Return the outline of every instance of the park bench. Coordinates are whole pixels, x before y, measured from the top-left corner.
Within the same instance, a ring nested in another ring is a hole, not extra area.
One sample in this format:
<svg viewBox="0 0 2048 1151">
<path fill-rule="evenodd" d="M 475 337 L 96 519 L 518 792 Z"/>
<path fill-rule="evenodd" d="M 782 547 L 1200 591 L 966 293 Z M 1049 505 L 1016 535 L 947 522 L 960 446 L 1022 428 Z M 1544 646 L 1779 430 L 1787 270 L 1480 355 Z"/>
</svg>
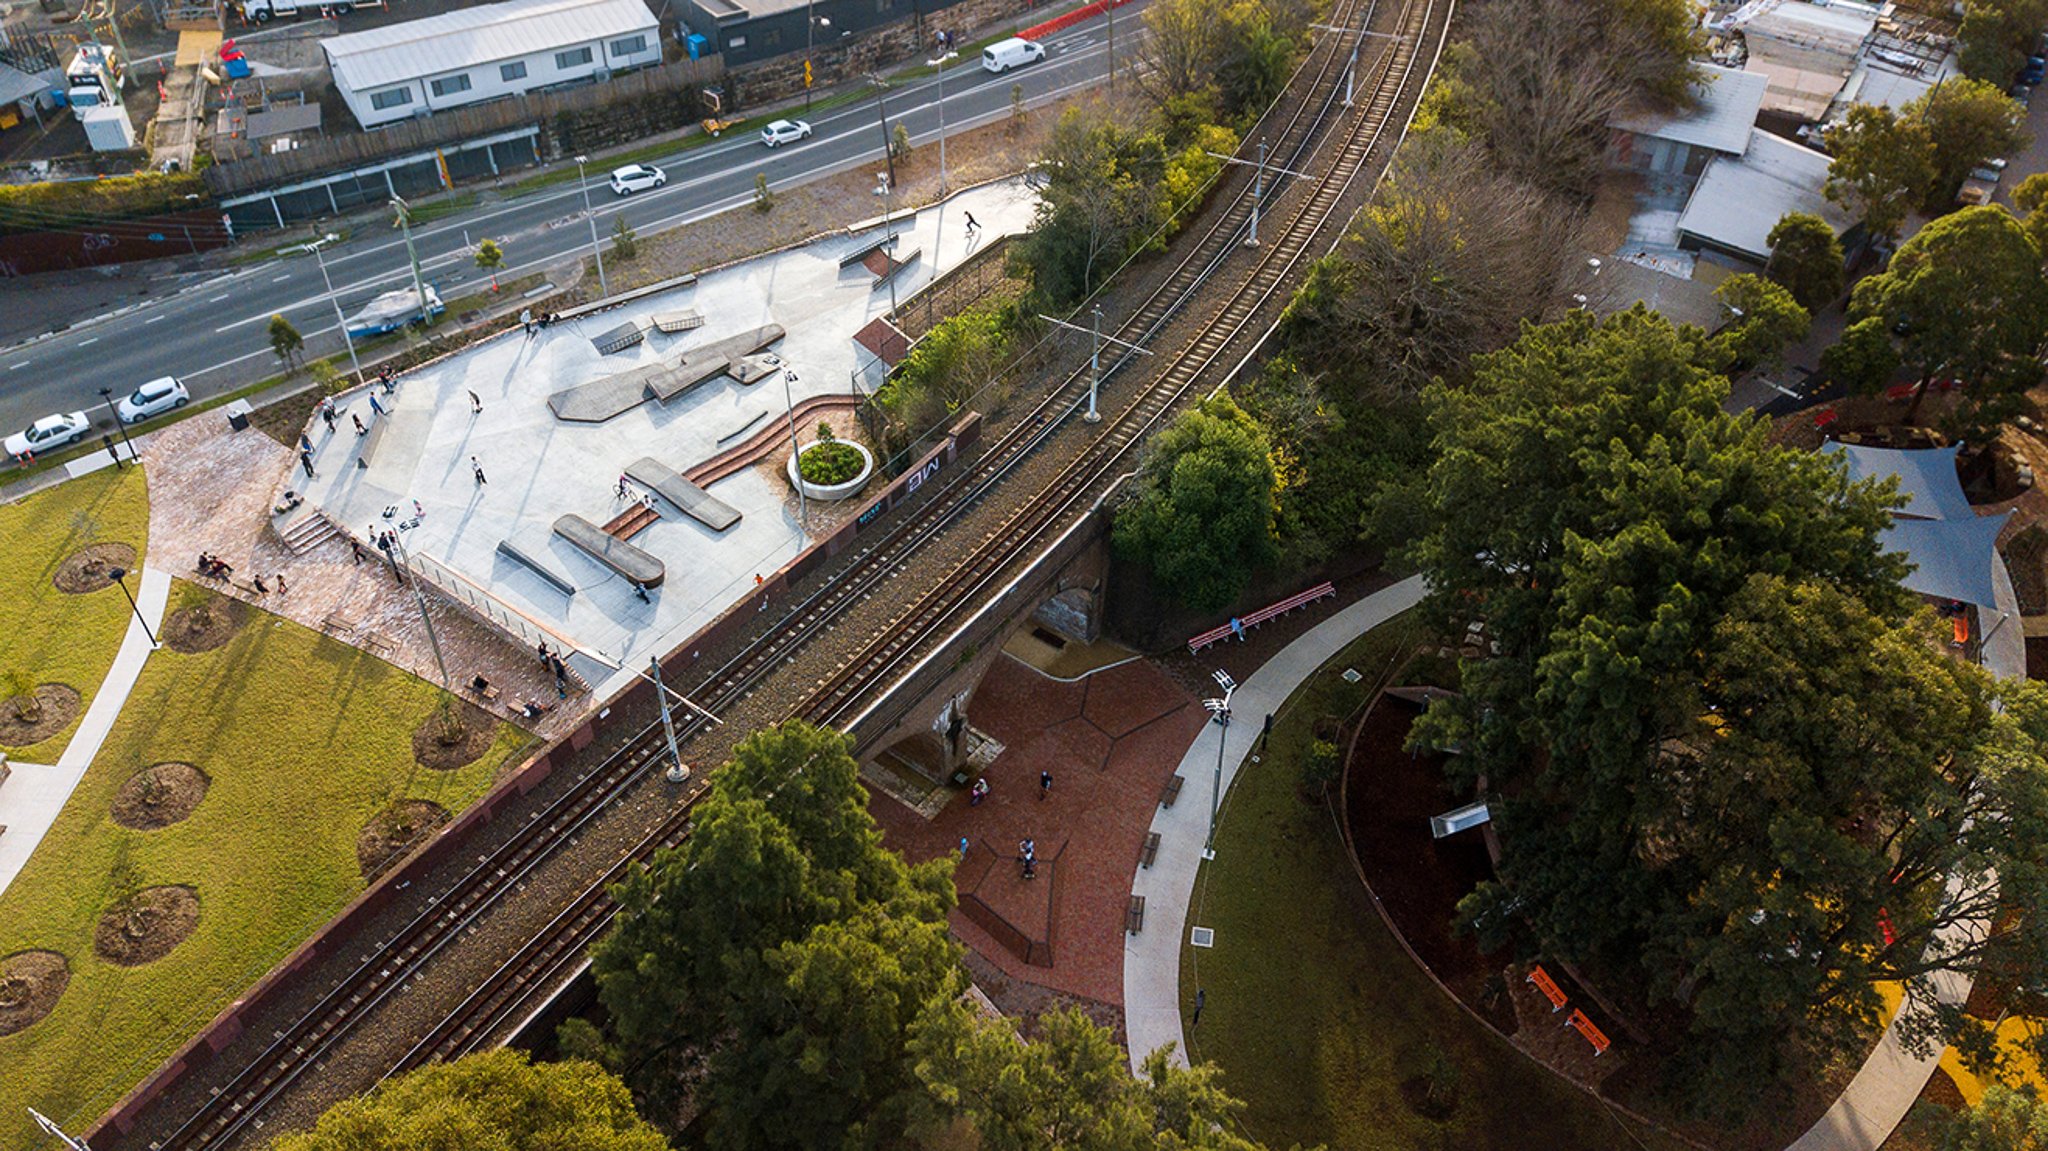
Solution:
<svg viewBox="0 0 2048 1151">
<path fill-rule="evenodd" d="M 1160 805 L 1164 808 L 1171 808 L 1176 800 L 1184 783 L 1184 777 L 1177 773 L 1170 777 L 1163 787 L 1160 798 Z"/>
<path fill-rule="evenodd" d="M 1327 581 L 1191 638 L 1188 642 L 1189 654 L 1196 654 L 1205 648 L 1235 635 L 1242 641 L 1248 631 L 1265 622 L 1295 609 L 1336 594 L 1333 584 Z"/>
<path fill-rule="evenodd" d="M 1140 867 L 1149 869 L 1154 863 L 1161 840 L 1161 835 L 1157 832 L 1149 832 L 1146 836 L 1141 849 L 1140 858 Z"/>
<path fill-rule="evenodd" d="M 502 691 L 497 686 L 486 681 L 480 690 L 472 680 L 467 686 L 471 691 L 487 701 L 496 701 L 502 696 Z"/>
<path fill-rule="evenodd" d="M 372 631 L 363 636 L 363 647 L 373 654 L 388 658 L 397 653 L 397 644 L 387 634 Z"/>
<path fill-rule="evenodd" d="M 324 617 L 321 626 L 322 630 L 344 637 L 355 632 L 360 622 L 354 617 L 340 610 L 335 610 Z"/>
<path fill-rule="evenodd" d="M 1133 894 L 1130 898 L 1130 902 L 1126 917 L 1126 930 L 1128 934 L 1136 935 L 1142 931 L 1145 906 L 1145 896 Z"/>
</svg>

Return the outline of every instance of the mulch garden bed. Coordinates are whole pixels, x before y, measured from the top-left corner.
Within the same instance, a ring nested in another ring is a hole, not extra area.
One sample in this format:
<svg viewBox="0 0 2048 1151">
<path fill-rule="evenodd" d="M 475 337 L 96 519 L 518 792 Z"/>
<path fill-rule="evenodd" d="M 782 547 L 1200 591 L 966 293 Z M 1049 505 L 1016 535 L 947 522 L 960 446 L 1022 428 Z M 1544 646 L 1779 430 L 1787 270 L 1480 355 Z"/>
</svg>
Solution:
<svg viewBox="0 0 2048 1151">
<path fill-rule="evenodd" d="M 34 695 L 36 706 L 33 720 L 24 718 L 20 700 L 9 701 L 0 707 L 0 746 L 25 747 L 41 742 L 66 727 L 80 711 L 82 698 L 77 690 L 65 684 L 48 683 L 37 686 Z"/>
<path fill-rule="evenodd" d="M 416 761 L 422 766 L 436 770 L 455 770 L 475 761 L 491 747 L 497 733 L 497 720 L 472 704 L 459 702 L 453 705 L 453 724 L 438 710 L 428 716 L 412 734 L 412 748 Z"/>
<path fill-rule="evenodd" d="M 449 821 L 451 815 L 445 807 L 431 801 L 414 799 L 397 804 L 374 816 L 359 833 L 356 848 L 360 871 L 366 882 L 373 879 L 405 856 L 411 849 Z"/>
<path fill-rule="evenodd" d="M 175 761 L 158 764 L 133 774 L 118 790 L 112 805 L 112 817 L 118 825 L 136 830 L 155 830 L 178 823 L 189 817 L 203 799 L 210 784 L 210 776 L 193 765 Z"/>
<path fill-rule="evenodd" d="M 114 582 L 107 573 L 112 569 L 133 570 L 137 557 L 136 549 L 127 543 L 109 542 L 92 544 L 73 553 L 61 562 L 52 576 L 52 582 L 57 589 L 69 594 L 86 594 L 106 588 Z"/>
<path fill-rule="evenodd" d="M 95 931 L 94 950 L 100 957 L 121 966 L 138 966 L 164 957 L 196 929 L 201 908 L 195 889 L 181 884 L 146 888 L 120 901 L 103 914 Z"/>
<path fill-rule="evenodd" d="M 1011 977 L 971 949 L 965 949 L 962 957 L 974 981 L 1003 1014 L 1015 1023 L 1027 1038 L 1036 1033 L 1038 1017 L 1046 1013 L 1076 1006 L 1095 1023 L 1112 1031 L 1118 1044 L 1126 1042 L 1123 1013 L 1119 1007 L 1090 998 L 1066 993 Z"/>
<path fill-rule="evenodd" d="M 68 985 L 69 971 L 67 959 L 59 953 L 43 950 L 17 952 L 0 961 L 0 1037 L 25 1030 L 49 1014 Z"/>
<path fill-rule="evenodd" d="M 183 654 L 196 654 L 214 650 L 225 645 L 246 622 L 250 609 L 240 601 L 208 591 L 203 600 L 174 610 L 163 625 L 161 640 L 173 650 Z"/>
</svg>

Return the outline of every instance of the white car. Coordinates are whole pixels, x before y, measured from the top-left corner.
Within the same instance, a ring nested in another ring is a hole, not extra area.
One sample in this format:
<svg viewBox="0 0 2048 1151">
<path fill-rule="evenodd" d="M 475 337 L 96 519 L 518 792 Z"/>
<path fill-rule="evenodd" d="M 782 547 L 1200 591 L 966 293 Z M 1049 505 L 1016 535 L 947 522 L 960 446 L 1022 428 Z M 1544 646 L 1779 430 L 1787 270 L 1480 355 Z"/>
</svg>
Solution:
<svg viewBox="0 0 2048 1151">
<path fill-rule="evenodd" d="M 662 186 L 667 182 L 664 170 L 652 165 L 633 164 L 614 170 L 609 176 L 609 186 L 616 195 L 624 196 L 633 192 Z"/>
<path fill-rule="evenodd" d="M 18 458 L 53 449 L 80 439 L 90 430 L 90 422 L 83 410 L 48 416 L 38 420 L 22 431 L 6 438 L 3 445 L 7 455 Z"/>
<path fill-rule="evenodd" d="M 812 127 L 805 121 L 777 120 L 764 127 L 761 134 L 764 143 L 769 147 L 773 148 L 783 144 L 807 138 L 812 135 Z"/>
<path fill-rule="evenodd" d="M 134 424 L 153 416 L 184 406 L 189 400 L 189 391 L 176 377 L 166 376 L 147 382 L 130 395 L 119 401 L 116 408 L 119 419 L 125 424 Z"/>
</svg>

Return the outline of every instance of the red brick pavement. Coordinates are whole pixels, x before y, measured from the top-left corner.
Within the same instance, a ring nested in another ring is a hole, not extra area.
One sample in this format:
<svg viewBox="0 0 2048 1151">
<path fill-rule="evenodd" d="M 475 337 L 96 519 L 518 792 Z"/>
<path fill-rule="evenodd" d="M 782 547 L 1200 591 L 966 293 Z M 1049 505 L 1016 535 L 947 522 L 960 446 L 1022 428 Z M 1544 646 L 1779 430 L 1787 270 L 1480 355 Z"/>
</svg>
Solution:
<svg viewBox="0 0 2048 1151">
<path fill-rule="evenodd" d="M 1014 938 L 1005 944 L 961 910 L 951 920 L 955 934 L 988 963 L 1022 982 L 1120 1007 L 1122 1002 L 1123 923 L 1139 852 L 1161 788 L 1207 718 L 1193 700 L 1148 660 L 1107 668 L 1077 682 L 1063 684 L 1005 655 L 999 658 L 974 694 L 969 710 L 971 722 L 1007 747 L 986 773 L 992 794 L 979 806 L 958 795 L 929 823 L 889 797 L 877 794 L 870 805 L 890 845 L 914 861 L 956 852 L 962 836 L 970 840 L 970 864 L 957 875 L 965 897 L 976 898 L 1031 940 L 1050 943 L 1051 966 L 1029 964 Z M 1037 880 L 1024 881 L 1016 860 L 1018 842 L 1033 837 L 1041 863 Z M 1038 795 L 1040 770 L 1053 772 L 1054 787 L 1043 800 Z"/>
</svg>

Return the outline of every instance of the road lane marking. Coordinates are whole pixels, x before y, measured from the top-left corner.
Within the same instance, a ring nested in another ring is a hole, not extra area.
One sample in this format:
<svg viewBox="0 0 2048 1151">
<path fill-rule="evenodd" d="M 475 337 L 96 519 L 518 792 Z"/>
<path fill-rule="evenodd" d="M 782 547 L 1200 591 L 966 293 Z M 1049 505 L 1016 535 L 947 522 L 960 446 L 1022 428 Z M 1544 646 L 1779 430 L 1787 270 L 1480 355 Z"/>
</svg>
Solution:
<svg viewBox="0 0 2048 1151">
<path fill-rule="evenodd" d="M 161 314 L 145 320 L 145 324 L 153 324 L 161 321 L 167 317 Z"/>
<path fill-rule="evenodd" d="M 24 361 L 10 365 L 10 370 L 18 370 L 30 366 L 31 361 Z"/>
<path fill-rule="evenodd" d="M 289 273 L 273 277 L 271 282 L 275 283 L 282 282 L 290 278 Z"/>
<path fill-rule="evenodd" d="M 229 298 L 229 294 L 225 293 L 211 298 L 208 302 L 218 302 L 223 301 Z"/>
<path fill-rule="evenodd" d="M 78 346 L 83 347 L 99 342 L 100 337 L 93 337 L 82 341 Z"/>
</svg>

